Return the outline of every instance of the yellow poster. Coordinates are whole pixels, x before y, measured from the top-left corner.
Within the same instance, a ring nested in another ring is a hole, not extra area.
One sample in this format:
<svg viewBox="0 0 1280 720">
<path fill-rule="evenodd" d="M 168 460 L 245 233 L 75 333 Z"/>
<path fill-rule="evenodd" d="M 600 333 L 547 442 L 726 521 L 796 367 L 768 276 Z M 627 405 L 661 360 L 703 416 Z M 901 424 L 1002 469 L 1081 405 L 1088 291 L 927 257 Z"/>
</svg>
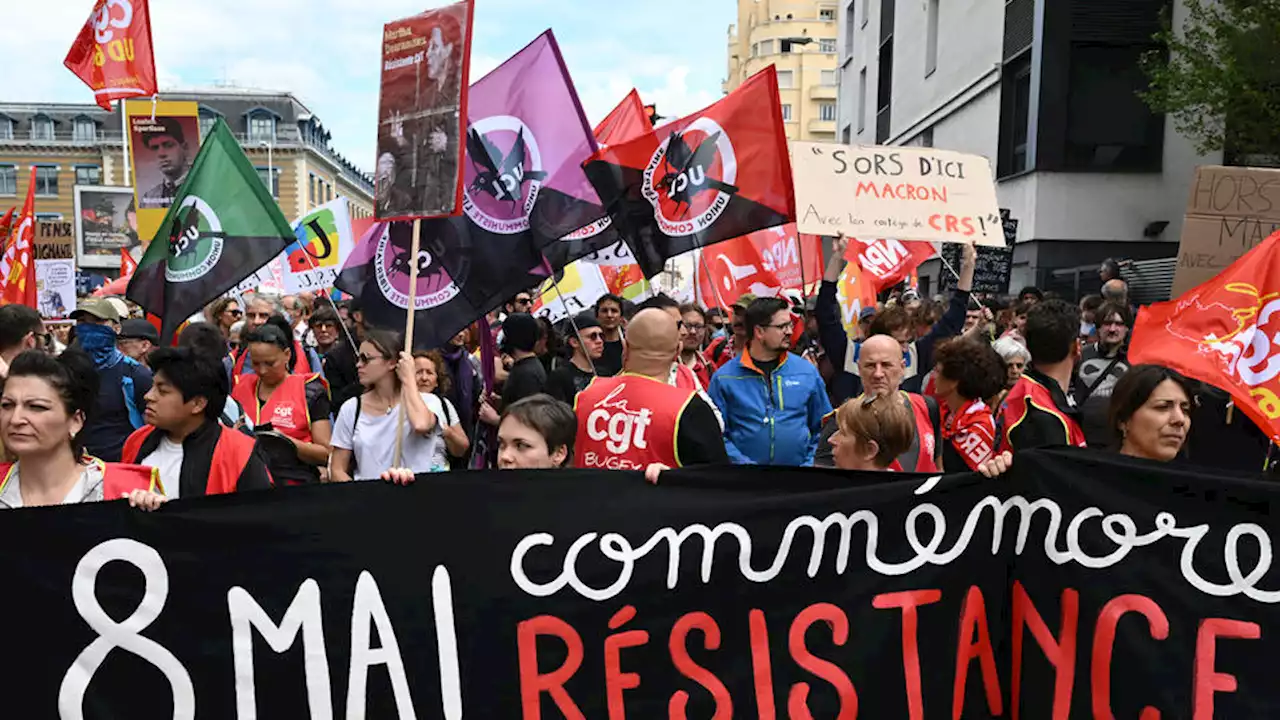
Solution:
<svg viewBox="0 0 1280 720">
<path fill-rule="evenodd" d="M 183 101 L 159 101 L 154 106 L 150 100 L 130 100 L 125 103 L 126 123 L 129 129 L 129 145 L 131 176 L 134 189 L 134 205 L 137 211 L 137 231 L 144 250 L 154 236 L 186 177 L 200 146 L 198 111 L 198 103 Z"/>
</svg>

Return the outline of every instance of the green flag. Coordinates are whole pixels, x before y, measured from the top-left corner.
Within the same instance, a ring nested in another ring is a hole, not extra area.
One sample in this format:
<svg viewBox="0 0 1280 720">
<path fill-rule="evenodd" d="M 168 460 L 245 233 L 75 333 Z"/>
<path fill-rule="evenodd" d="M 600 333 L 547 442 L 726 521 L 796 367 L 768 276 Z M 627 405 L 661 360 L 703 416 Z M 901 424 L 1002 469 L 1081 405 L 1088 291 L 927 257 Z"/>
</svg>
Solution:
<svg viewBox="0 0 1280 720">
<path fill-rule="evenodd" d="M 186 179 L 137 268 L 125 296 L 162 320 L 161 336 L 166 344 L 175 329 L 188 317 L 275 258 L 295 239 L 295 233 L 225 124 L 220 118 L 201 146 Z"/>
</svg>

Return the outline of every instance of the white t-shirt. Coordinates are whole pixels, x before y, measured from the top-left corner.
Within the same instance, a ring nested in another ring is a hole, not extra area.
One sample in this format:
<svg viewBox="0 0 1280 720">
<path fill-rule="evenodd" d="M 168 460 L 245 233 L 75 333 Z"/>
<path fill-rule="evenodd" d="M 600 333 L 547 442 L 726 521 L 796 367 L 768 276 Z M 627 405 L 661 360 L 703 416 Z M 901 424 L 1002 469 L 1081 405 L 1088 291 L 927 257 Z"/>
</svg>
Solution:
<svg viewBox="0 0 1280 720">
<path fill-rule="evenodd" d="M 342 404 L 333 429 L 332 446 L 353 451 L 356 464 L 354 480 L 377 480 L 382 472 L 392 467 L 395 458 L 396 428 L 399 418 L 398 406 L 393 407 L 384 415 L 371 414 L 362 408 L 358 427 L 354 427 L 358 398 L 353 398 Z M 447 462 L 438 462 L 436 458 L 444 453 L 444 442 L 439 424 L 444 422 L 444 409 L 439 398 L 432 394 L 421 393 L 424 404 L 437 416 L 437 428 L 427 436 L 415 434 L 406 418 L 403 428 L 402 466 L 412 469 L 416 473 L 448 471 Z"/>
<path fill-rule="evenodd" d="M 152 453 L 140 460 L 139 464 L 148 466 L 158 469 L 165 496 L 170 499 L 178 499 L 180 490 L 180 475 L 184 454 L 182 443 L 175 443 L 166 436 L 161 438 L 160 443 Z"/>
<path fill-rule="evenodd" d="M 101 501 L 105 499 L 112 500 L 119 498 L 104 498 L 104 472 L 97 462 L 84 465 L 80 476 L 61 503 L 65 505 Z M 0 508 L 24 508 L 20 482 L 20 462 L 14 465 L 8 481 L 0 492 Z"/>
<path fill-rule="evenodd" d="M 436 412 L 440 420 L 437 425 L 435 433 L 440 438 L 435 457 L 435 463 L 439 466 L 449 468 L 449 460 L 447 446 L 443 438 L 443 432 L 446 427 L 451 427 L 459 423 L 459 418 L 456 409 L 448 398 L 441 399 L 434 395 L 430 397 L 437 397 L 437 400 L 442 400 L 444 414 Z"/>
</svg>

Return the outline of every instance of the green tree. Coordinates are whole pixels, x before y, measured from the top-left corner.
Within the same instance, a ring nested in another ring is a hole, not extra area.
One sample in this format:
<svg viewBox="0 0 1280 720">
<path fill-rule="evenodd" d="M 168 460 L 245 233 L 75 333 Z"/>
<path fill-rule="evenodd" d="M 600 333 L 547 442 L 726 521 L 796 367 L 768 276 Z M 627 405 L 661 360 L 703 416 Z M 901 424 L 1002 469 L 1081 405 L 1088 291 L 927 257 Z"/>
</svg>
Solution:
<svg viewBox="0 0 1280 720">
<path fill-rule="evenodd" d="M 1185 0 L 1189 13 L 1179 32 L 1166 17 L 1165 29 L 1155 37 L 1166 48 L 1146 55 L 1142 65 L 1150 80 L 1150 90 L 1142 95 L 1152 110 L 1170 115 L 1177 130 L 1191 139 L 1201 153 L 1223 150 L 1229 160 L 1247 154 L 1280 156 L 1280 0 Z"/>
</svg>

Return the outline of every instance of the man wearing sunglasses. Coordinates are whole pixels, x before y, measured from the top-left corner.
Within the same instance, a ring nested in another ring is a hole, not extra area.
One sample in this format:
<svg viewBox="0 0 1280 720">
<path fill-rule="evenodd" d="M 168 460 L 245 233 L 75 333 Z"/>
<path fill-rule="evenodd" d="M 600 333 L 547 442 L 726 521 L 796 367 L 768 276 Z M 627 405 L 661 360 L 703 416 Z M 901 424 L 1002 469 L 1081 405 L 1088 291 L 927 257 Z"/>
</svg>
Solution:
<svg viewBox="0 0 1280 720">
<path fill-rule="evenodd" d="M 596 376 L 595 365 L 602 357 L 604 349 L 604 338 L 603 331 L 593 312 L 586 311 L 572 318 L 572 324 L 567 320 L 564 335 L 567 343 L 573 352 L 570 363 L 560 365 L 548 375 L 545 387 L 547 394 L 572 406 L 576 396 L 586 388 Z"/>
<path fill-rule="evenodd" d="M 725 444 L 730 460 L 739 464 L 806 466 L 812 464 L 824 416 L 832 410 L 823 381 L 813 364 L 788 354 L 795 323 L 788 301 L 777 298 L 760 298 L 753 301 L 743 314 L 734 316 L 743 320 L 748 343 L 741 355 L 728 361 L 712 378 L 709 395 L 721 412 L 725 423 Z"/>
</svg>

